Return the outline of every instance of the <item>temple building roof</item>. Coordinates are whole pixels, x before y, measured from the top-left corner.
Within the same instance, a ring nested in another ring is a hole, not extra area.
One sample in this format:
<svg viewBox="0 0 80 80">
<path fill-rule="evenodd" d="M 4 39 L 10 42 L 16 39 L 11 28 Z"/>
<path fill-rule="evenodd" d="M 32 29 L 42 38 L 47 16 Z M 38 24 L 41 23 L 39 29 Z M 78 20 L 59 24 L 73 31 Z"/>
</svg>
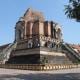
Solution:
<svg viewBox="0 0 80 80">
<path fill-rule="evenodd" d="M 72 45 L 71 45 L 73 49 L 79 53 L 80 53 L 80 45 L 74 44 Z"/>
</svg>

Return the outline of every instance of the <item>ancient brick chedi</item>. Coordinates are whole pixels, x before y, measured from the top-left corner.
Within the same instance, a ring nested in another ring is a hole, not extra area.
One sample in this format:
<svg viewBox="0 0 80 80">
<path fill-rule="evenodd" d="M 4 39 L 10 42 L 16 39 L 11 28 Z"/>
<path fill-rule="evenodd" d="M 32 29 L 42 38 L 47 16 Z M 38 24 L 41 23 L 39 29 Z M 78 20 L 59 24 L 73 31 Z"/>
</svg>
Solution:
<svg viewBox="0 0 80 80">
<path fill-rule="evenodd" d="M 38 45 L 43 45 L 39 42 L 45 42 L 46 44 L 46 40 L 48 43 L 48 41 L 52 42 L 50 41 L 54 42 L 58 42 L 58 43 L 62 41 L 61 36 L 62 32 L 61 34 L 61 29 L 60 25 L 59 25 L 56 23 L 52 21 L 45 21 L 44 17 L 43 17 L 42 13 L 35 11 L 34 11 L 29 8 L 26 12 L 23 17 L 22 16 L 16 24 L 15 31 L 16 32 L 15 35 L 15 39 L 16 41 L 20 41 L 25 40 L 25 39 L 29 41 L 29 42 L 32 41 L 32 45 L 36 46 L 34 45 L 36 45 L 35 42 L 38 41 Z"/>
<path fill-rule="evenodd" d="M 46 21 L 42 13 L 34 10 L 30 8 L 29 8 L 21 18 L 20 16 L 20 18 L 16 24 L 15 29 L 15 38 L 14 42 L 10 45 L 8 46 L 6 50 L 4 50 L 4 54 L 7 54 L 6 59 L 3 58 L 3 59 L 5 63 L 20 64 L 42 64 L 46 63 L 59 64 L 68 63 L 68 64 L 76 61 L 77 59 L 78 61 L 78 57 L 77 55 L 68 44 L 64 44 L 62 37 L 62 35 L 61 26 L 57 23 L 53 21 Z M 75 53 L 75 57 L 74 55 Z"/>
<path fill-rule="evenodd" d="M 18 58 L 20 62 L 24 62 L 23 61 L 27 63 L 40 63 L 40 59 L 41 60 L 46 57 L 42 57 L 45 55 L 46 55 L 48 56 L 49 50 L 47 49 L 52 48 L 53 48 L 53 46 L 56 51 L 56 47 L 57 49 L 60 43 L 61 41 L 62 43 L 62 36 L 61 29 L 60 25 L 52 21 L 45 21 L 45 19 L 42 13 L 31 9 L 30 7 L 25 13 L 19 20 L 16 24 L 15 29 L 15 42 L 17 42 L 17 46 L 15 51 L 12 51 L 12 57 L 10 61 L 15 62 L 16 62 L 15 60 L 16 58 L 18 62 Z M 52 54 L 51 52 L 50 54 Z"/>
</svg>

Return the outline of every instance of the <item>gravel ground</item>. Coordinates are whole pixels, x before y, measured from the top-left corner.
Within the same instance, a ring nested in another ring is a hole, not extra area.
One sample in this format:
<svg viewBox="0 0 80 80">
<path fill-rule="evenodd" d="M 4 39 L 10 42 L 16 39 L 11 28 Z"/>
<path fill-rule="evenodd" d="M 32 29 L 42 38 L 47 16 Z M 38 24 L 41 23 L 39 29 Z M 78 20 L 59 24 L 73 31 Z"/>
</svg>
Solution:
<svg viewBox="0 0 80 80">
<path fill-rule="evenodd" d="M 46 71 L 32 71 L 24 70 L 10 69 L 1 69 L 0 67 L 0 80 L 80 80 L 80 68 L 74 69 L 60 70 Z"/>
</svg>

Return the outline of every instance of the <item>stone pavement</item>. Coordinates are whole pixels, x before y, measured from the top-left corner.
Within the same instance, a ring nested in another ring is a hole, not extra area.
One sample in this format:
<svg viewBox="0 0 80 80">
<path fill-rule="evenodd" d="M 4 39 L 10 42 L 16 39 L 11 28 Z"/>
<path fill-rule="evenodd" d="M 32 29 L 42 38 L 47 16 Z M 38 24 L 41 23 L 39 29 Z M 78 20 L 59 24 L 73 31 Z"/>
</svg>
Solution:
<svg viewBox="0 0 80 80">
<path fill-rule="evenodd" d="M 33 71 L 23 70 L 9 69 L 1 69 L 0 67 L 0 80 L 80 80 L 80 68 L 74 69 L 60 70 L 46 71 Z"/>
</svg>

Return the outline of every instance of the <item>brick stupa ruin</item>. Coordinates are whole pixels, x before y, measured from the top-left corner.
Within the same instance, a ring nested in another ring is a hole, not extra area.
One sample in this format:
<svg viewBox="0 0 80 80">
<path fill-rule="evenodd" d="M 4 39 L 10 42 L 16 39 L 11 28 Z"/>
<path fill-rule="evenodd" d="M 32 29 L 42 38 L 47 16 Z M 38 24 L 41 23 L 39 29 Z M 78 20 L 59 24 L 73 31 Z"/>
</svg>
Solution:
<svg viewBox="0 0 80 80">
<path fill-rule="evenodd" d="M 63 42 L 62 35 L 62 33 L 61 26 L 57 23 L 53 21 L 46 21 L 42 13 L 34 10 L 30 8 L 29 8 L 21 18 L 20 16 L 20 18 L 16 24 L 15 29 L 15 39 L 13 43 L 6 45 L 6 47 L 4 48 L 5 45 L 0 47 L 0 52 L 2 52 L 2 49 L 1 48 L 3 48 L 3 53 L 0 53 L 0 54 L 4 54 L 3 55 L 1 59 L 3 61 L 1 61 L 2 63 L 19 64 L 43 64 L 47 63 L 56 64 L 62 64 L 67 63 L 65 64 L 75 63 L 80 60 L 77 52 L 73 50 L 71 46 L 68 44 Z M 4 57 L 5 55 L 5 59 Z"/>
</svg>

